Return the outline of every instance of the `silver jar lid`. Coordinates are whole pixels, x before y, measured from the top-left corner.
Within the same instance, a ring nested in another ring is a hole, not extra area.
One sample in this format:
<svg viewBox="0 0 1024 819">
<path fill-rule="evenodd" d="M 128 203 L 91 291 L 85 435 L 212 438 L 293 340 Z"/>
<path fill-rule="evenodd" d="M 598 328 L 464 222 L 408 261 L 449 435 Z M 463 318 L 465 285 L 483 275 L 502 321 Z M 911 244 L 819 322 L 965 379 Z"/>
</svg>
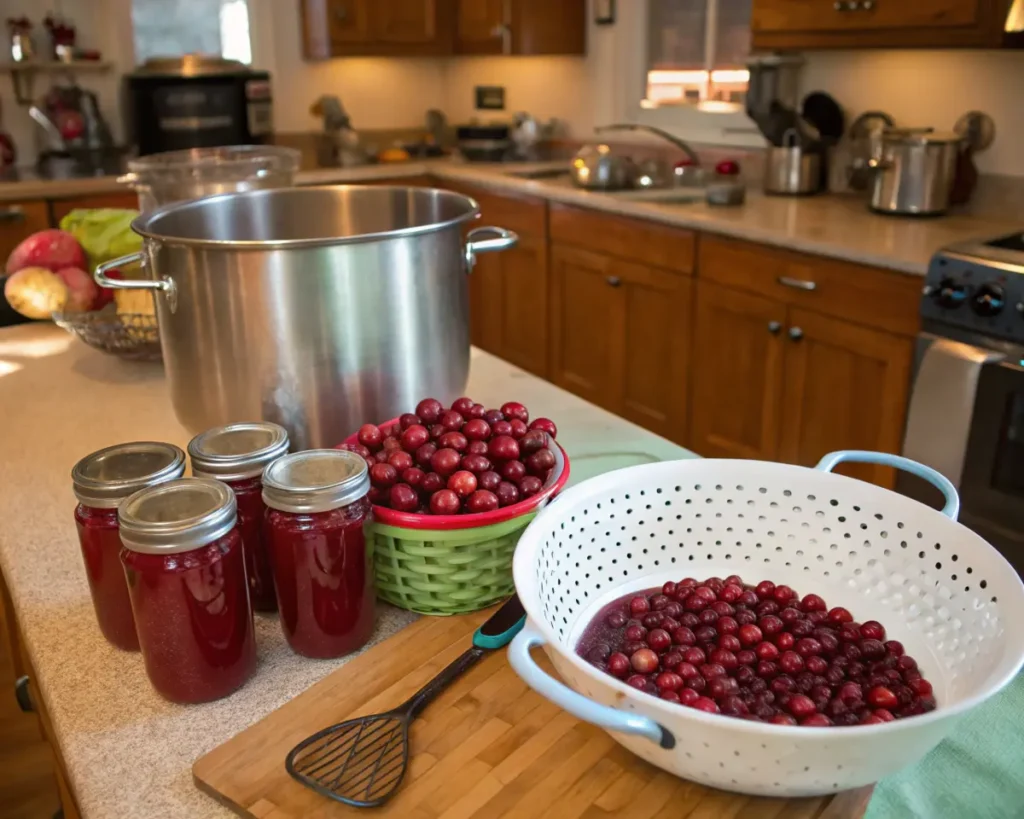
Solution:
<svg viewBox="0 0 1024 819">
<path fill-rule="evenodd" d="M 93 508 L 117 508 L 122 500 L 141 489 L 181 477 L 185 468 L 185 454 L 178 446 L 157 442 L 133 442 L 115 445 L 97 451 L 83 458 L 74 466 L 71 474 L 74 492 L 80 503 Z"/>
<path fill-rule="evenodd" d="M 268 464 L 287 453 L 289 442 L 288 432 L 282 427 L 269 421 L 268 422 L 238 423 L 214 428 L 194 437 L 188 446 L 188 453 L 191 460 L 193 475 L 197 477 L 213 477 L 224 480 L 234 480 L 259 476 Z"/>
<path fill-rule="evenodd" d="M 263 477 L 263 500 L 268 507 L 282 511 L 296 513 L 313 513 L 333 510 L 350 504 L 364 497 L 369 492 L 370 484 L 367 464 L 361 456 L 350 451 L 330 449 L 304 451 L 281 457 L 268 466 Z"/>
<path fill-rule="evenodd" d="M 141 490 L 123 501 L 118 510 L 120 534 L 123 545 L 133 551 L 154 554 L 172 554 L 190 551 L 210 543 L 226 535 L 235 527 L 237 515 L 237 503 L 234 492 L 220 481 L 204 478 L 181 478 Z"/>
</svg>

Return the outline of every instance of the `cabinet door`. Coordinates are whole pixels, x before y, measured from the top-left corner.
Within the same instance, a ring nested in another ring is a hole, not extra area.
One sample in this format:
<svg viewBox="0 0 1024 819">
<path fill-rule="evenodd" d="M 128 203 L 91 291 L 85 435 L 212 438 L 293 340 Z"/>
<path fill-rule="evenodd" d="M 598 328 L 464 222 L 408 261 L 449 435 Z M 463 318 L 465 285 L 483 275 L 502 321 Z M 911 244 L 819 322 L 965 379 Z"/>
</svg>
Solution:
<svg viewBox="0 0 1024 819">
<path fill-rule="evenodd" d="M 507 0 L 459 0 L 457 10 L 454 49 L 456 53 L 467 54 L 502 54 L 511 47 L 507 40 L 506 14 Z"/>
<path fill-rule="evenodd" d="M 9 255 L 19 243 L 33 233 L 50 227 L 46 202 L 40 200 L 28 202 L 0 202 L 0 275 L 4 270 L 4 266 Z"/>
<path fill-rule="evenodd" d="M 90 209 L 109 208 L 137 210 L 139 206 L 136 192 L 129 190 L 121 190 L 109 193 L 55 200 L 51 201 L 51 210 L 54 225 L 58 225 L 61 219 L 69 212 L 76 209 Z"/>
<path fill-rule="evenodd" d="M 695 328 L 693 340 L 691 419 L 689 446 L 702 456 L 776 459 L 782 378 L 783 339 L 781 334 L 786 315 L 784 306 L 775 301 L 699 280 L 696 285 Z"/>
<path fill-rule="evenodd" d="M 980 0 L 915 0 L 908 2 L 845 0 L 834 2 L 826 0 L 754 0 L 752 12 L 752 27 L 758 31 L 839 31 L 888 29 L 960 27 L 973 25 L 977 20 Z"/>
<path fill-rule="evenodd" d="M 438 29 L 438 0 L 378 0 L 370 4 L 371 30 L 377 42 L 392 44 L 412 44 L 423 45 L 435 42 L 441 34 Z"/>
<path fill-rule="evenodd" d="M 623 368 L 621 388 L 621 414 L 641 426 L 682 444 L 686 435 L 687 383 L 689 367 L 689 342 L 692 329 L 692 300 L 693 280 L 686 276 L 646 266 L 616 264 L 612 273 L 621 280 Z"/>
<path fill-rule="evenodd" d="M 586 0 L 507 0 L 510 4 L 511 53 L 521 55 L 586 54 Z"/>
<path fill-rule="evenodd" d="M 621 385 L 624 364 L 623 355 L 624 316 L 620 288 L 615 286 L 613 267 L 619 264 L 609 257 L 574 248 L 553 245 L 550 252 L 552 284 L 551 289 L 551 348 L 550 365 L 551 378 L 555 383 L 589 401 L 617 413 L 621 404 Z"/>
<path fill-rule="evenodd" d="M 912 339 L 847 323 L 796 308 L 790 308 L 788 330 L 784 337 L 786 352 L 779 458 L 788 462 L 812 466 L 824 455 L 835 450 L 856 449 L 898 453 L 902 442 L 912 361 Z M 889 487 L 894 483 L 894 472 L 889 468 L 867 465 L 840 467 L 842 472 Z"/>
</svg>

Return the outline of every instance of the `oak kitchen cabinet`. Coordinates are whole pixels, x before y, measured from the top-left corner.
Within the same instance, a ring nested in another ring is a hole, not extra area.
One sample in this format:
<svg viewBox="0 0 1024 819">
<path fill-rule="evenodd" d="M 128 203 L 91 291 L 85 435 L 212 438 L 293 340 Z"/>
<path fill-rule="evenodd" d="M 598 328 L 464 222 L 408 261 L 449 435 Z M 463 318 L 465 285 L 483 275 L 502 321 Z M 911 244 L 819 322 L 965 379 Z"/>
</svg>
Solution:
<svg viewBox="0 0 1024 819">
<path fill-rule="evenodd" d="M 107 193 L 50 200 L 51 217 L 53 226 L 58 226 L 61 219 L 69 212 L 76 209 L 88 209 L 109 208 L 138 210 L 138 198 L 134 191 L 126 189 Z"/>
<path fill-rule="evenodd" d="M 551 379 L 558 385 L 667 438 L 682 442 L 686 431 L 691 315 L 693 282 L 691 277 L 694 241 L 692 232 L 550 203 L 549 212 L 551 284 L 550 357 Z"/>
<path fill-rule="evenodd" d="M 348 56 L 423 56 L 449 54 L 452 48 L 454 0 L 302 0 L 301 10 L 304 56 L 314 60 Z"/>
<path fill-rule="evenodd" d="M 696 297 L 691 425 L 688 445 L 701 455 L 769 459 L 812 466 L 827 452 L 840 449 L 866 449 L 897 453 L 901 444 L 912 361 L 919 283 L 910 277 L 836 261 L 815 258 L 731 240 L 703 237 L 698 258 L 699 277 Z M 839 470 L 890 487 L 895 475 L 886 467 L 859 465 Z"/>
<path fill-rule="evenodd" d="M 0 202 L 0 273 L 4 272 L 2 264 L 17 245 L 31 234 L 50 226 L 49 210 L 44 200 L 20 202 Z"/>
<path fill-rule="evenodd" d="M 752 45 L 754 49 L 805 49 L 882 47 L 889 48 L 985 47 L 994 48 L 1010 44 L 1009 40 L 1020 35 L 1004 35 L 1004 27 L 1012 0 L 838 0 L 753 0 L 751 19 Z"/>
<path fill-rule="evenodd" d="M 550 55 L 558 54 L 585 54 L 586 6 L 585 0 L 472 0 L 457 0 L 454 52 L 460 54 Z"/>
</svg>

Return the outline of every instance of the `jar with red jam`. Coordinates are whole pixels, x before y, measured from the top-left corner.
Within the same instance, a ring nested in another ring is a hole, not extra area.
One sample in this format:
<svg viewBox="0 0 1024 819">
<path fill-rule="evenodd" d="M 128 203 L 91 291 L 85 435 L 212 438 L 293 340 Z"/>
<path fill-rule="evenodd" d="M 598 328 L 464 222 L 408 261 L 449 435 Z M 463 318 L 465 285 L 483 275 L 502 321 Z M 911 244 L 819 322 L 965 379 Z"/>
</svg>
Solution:
<svg viewBox="0 0 1024 819">
<path fill-rule="evenodd" d="M 370 485 L 366 461 L 355 453 L 339 450 L 312 450 L 284 456 L 267 467 L 263 480 L 272 564 L 282 627 L 288 643 L 296 653 L 313 658 L 335 658 L 361 648 L 371 636 L 375 622 L 375 594 L 370 542 L 366 530 L 372 511 L 367 495 Z"/>
<path fill-rule="evenodd" d="M 288 433 L 282 426 L 269 422 L 239 423 L 215 428 L 194 437 L 187 447 L 194 476 L 219 479 L 233 489 L 237 502 L 238 527 L 241 537 L 252 604 L 255 611 L 274 612 L 277 607 L 266 539 L 266 507 L 262 498 L 262 475 L 266 466 L 287 452 L 289 445 Z"/>
<path fill-rule="evenodd" d="M 121 556 L 147 675 L 158 693 L 176 703 L 200 703 L 221 698 L 240 688 L 254 673 L 256 661 L 253 615 L 248 590 L 242 541 L 237 526 L 237 503 L 234 492 L 226 485 L 214 479 L 184 478 L 139 491 L 121 503 L 118 512 L 123 549 Z"/>
<path fill-rule="evenodd" d="M 123 570 L 120 561 L 121 544 L 117 510 L 120 502 L 138 490 L 181 477 L 185 468 L 184 451 L 170 444 L 154 442 L 133 442 L 107 447 L 91 454 L 79 461 L 72 470 L 73 489 L 78 501 L 74 514 L 88 582 L 95 612 L 101 632 L 112 645 L 123 650 L 138 651 L 139 644 Z"/>
</svg>

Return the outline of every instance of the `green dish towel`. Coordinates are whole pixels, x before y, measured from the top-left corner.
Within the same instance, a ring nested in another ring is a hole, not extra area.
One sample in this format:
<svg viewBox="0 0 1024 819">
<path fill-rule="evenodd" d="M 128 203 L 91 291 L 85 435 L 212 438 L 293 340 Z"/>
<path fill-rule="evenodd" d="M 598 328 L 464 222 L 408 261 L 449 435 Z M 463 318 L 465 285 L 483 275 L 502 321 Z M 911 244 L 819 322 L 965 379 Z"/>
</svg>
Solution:
<svg viewBox="0 0 1024 819">
<path fill-rule="evenodd" d="M 1024 816 L 1024 672 L 998 695 L 959 719 L 950 735 L 916 765 L 883 780 L 876 787 L 864 819 L 1019 819 Z"/>
</svg>

